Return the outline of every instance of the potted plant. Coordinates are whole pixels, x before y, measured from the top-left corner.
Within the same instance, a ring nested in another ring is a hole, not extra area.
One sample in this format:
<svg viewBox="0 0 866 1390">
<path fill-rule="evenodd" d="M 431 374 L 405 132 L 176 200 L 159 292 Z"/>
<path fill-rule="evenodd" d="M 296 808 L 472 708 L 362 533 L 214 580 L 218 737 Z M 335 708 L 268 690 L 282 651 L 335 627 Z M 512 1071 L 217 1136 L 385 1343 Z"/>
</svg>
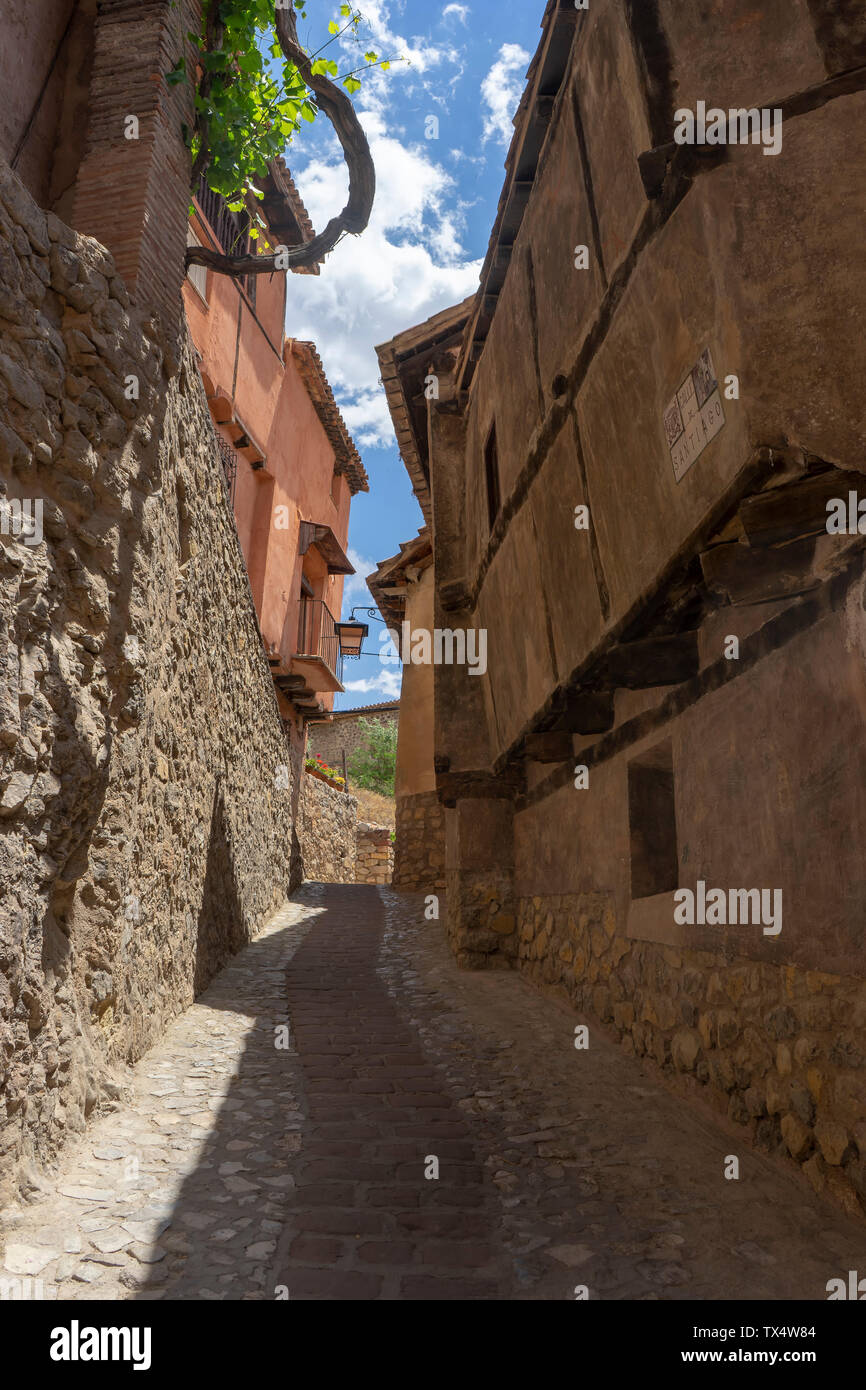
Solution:
<svg viewBox="0 0 866 1390">
<path fill-rule="evenodd" d="M 308 755 L 305 760 L 305 769 L 308 774 L 321 780 L 338 790 L 342 790 L 346 784 L 343 776 L 325 762 L 322 758 L 312 755 Z"/>
</svg>

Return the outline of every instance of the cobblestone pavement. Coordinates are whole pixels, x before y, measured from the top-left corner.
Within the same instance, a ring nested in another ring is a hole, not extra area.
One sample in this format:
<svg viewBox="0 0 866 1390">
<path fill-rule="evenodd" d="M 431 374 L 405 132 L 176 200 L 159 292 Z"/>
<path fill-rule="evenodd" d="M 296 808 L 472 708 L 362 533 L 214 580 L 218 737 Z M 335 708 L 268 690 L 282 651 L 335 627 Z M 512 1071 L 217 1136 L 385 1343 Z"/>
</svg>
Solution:
<svg viewBox="0 0 866 1390">
<path fill-rule="evenodd" d="M 295 1055 L 275 1045 L 275 1028 L 286 1025 L 285 972 L 292 955 L 316 919 L 316 908 L 294 901 L 285 905 L 260 936 L 233 959 L 196 1003 L 171 1025 L 161 1041 L 134 1067 L 123 1105 L 91 1126 L 41 1200 L 4 1220 L 6 1243 L 4 1277 L 9 1296 L 69 1299 L 190 1298 L 218 1299 L 263 1297 L 268 1269 L 293 1184 L 292 1157 L 300 1146 L 301 1111 Z"/>
<path fill-rule="evenodd" d="M 826 1281 L 866 1266 L 866 1230 L 815 1197 L 783 1163 L 757 1155 L 675 1094 L 591 1025 L 588 1050 L 573 1047 L 578 1014 L 508 973 L 460 973 L 448 956 L 440 923 L 424 921 L 422 899 L 362 886 L 307 885 L 135 1068 L 125 1103 L 93 1125 L 38 1201 L 14 1213 L 7 1226 L 4 1280 L 40 1280 L 43 1296 L 64 1299 L 572 1299 L 585 1287 L 591 1299 L 826 1299 Z M 728 1154 L 739 1156 L 739 1180 L 723 1177 Z"/>
</svg>

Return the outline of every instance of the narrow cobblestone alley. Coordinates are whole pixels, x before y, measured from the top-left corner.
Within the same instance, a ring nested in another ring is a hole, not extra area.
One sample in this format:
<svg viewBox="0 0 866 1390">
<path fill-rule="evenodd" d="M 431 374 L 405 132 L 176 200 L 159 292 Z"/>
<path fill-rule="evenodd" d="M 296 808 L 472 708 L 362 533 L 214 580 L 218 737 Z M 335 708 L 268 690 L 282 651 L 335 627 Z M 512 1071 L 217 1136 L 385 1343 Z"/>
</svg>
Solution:
<svg viewBox="0 0 866 1390">
<path fill-rule="evenodd" d="M 593 1028 L 586 1052 L 573 1048 L 575 1014 L 510 973 L 461 973 L 449 957 L 440 924 L 423 920 L 423 900 L 369 887 L 307 884 L 135 1067 L 120 1107 L 94 1124 L 55 1181 L 9 1223 L 4 1279 L 39 1279 L 46 1297 L 66 1299 L 574 1299 L 577 1285 L 598 1299 L 825 1299 L 827 1280 L 863 1264 L 863 1233 L 775 1162 L 752 1153 L 653 1080 Z M 739 1152 L 740 1181 L 724 1180 L 724 1159 Z M 435 1156 L 440 1176 L 424 1176 Z"/>
</svg>

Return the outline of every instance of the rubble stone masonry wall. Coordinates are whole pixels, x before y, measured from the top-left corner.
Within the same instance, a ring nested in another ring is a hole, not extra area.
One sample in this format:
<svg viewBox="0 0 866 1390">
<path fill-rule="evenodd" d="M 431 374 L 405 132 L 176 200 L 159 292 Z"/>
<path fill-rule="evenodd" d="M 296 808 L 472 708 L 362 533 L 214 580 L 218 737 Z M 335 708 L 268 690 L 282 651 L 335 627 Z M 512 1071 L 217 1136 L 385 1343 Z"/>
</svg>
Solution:
<svg viewBox="0 0 866 1390">
<path fill-rule="evenodd" d="M 625 1051 L 654 1061 L 661 1070 L 701 1094 L 732 1121 L 745 1127 L 757 1148 L 795 1159 L 816 1191 L 825 1191 L 855 1216 L 866 1209 L 866 1087 L 863 1027 L 866 1014 L 866 987 L 862 980 L 788 966 L 784 968 L 712 952 L 673 948 L 627 938 L 618 927 L 611 894 L 598 893 L 539 896 L 518 899 L 519 966 L 539 985 L 557 986 L 577 1008 L 588 1011 L 614 1031 Z"/>
<path fill-rule="evenodd" d="M 396 811 L 397 836 L 395 850 L 393 885 L 395 889 L 431 893 L 445 889 L 445 819 L 444 810 L 435 791 L 412 794 L 398 797 Z"/>
<path fill-rule="evenodd" d="M 355 797 L 333 787 L 311 775 L 304 775 L 300 803 L 298 833 L 305 881 L 348 883 L 355 882 L 357 802 Z"/>
<path fill-rule="evenodd" d="M 198 373 L 188 343 L 182 346 L 180 371 L 168 376 L 156 321 L 139 321 L 108 252 L 37 207 L 7 165 L 0 166 L 0 489 L 10 498 L 43 504 L 42 540 L 30 545 L 6 517 L 0 550 L 0 1202 L 21 1184 L 118 1091 L 118 1064 L 138 1059 L 237 947 L 255 935 L 290 887 L 292 777 L 298 774 L 279 716 Z M 290 786 L 276 771 L 291 764 Z"/>
<path fill-rule="evenodd" d="M 390 828 L 360 822 L 357 828 L 357 850 L 355 880 L 357 883 L 390 884 L 393 876 L 394 850 Z"/>
</svg>

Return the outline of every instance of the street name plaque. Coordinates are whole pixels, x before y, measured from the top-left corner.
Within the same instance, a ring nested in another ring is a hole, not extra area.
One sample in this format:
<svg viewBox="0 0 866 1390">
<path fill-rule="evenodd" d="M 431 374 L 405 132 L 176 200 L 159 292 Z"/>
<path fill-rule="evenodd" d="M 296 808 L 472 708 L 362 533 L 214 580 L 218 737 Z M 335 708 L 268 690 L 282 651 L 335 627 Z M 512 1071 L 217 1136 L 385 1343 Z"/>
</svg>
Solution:
<svg viewBox="0 0 866 1390">
<path fill-rule="evenodd" d="M 718 384 L 710 351 L 707 347 L 680 387 L 664 413 L 664 426 L 671 457 L 675 479 L 677 484 L 725 424 L 725 420 Z"/>
</svg>

